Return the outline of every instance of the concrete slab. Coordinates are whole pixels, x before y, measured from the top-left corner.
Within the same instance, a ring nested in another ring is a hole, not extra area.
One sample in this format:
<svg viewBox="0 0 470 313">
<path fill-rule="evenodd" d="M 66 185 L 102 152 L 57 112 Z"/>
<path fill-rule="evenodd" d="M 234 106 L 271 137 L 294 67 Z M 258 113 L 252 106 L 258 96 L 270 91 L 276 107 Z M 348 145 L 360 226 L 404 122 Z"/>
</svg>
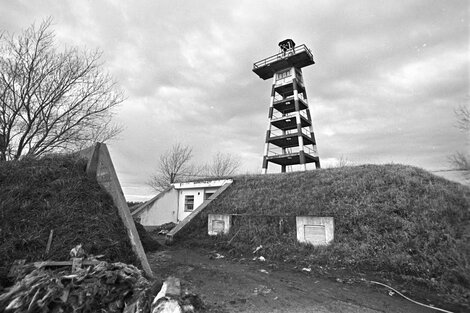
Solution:
<svg viewBox="0 0 470 313">
<path fill-rule="evenodd" d="M 165 284 L 167 285 L 165 296 L 170 297 L 179 297 L 181 294 L 181 284 L 179 279 L 175 277 L 171 276 L 169 277 L 168 277 L 164 283 Z"/>
<path fill-rule="evenodd" d="M 297 240 L 302 243 L 308 243 L 314 245 L 327 245 L 331 243 L 334 238 L 334 221 L 333 217 L 326 217 L 304 216 L 297 216 L 296 219 L 297 236 Z"/>
<path fill-rule="evenodd" d="M 227 214 L 209 214 L 208 217 L 208 234 L 212 236 L 223 234 L 228 234 L 230 230 L 231 224 L 231 215 Z"/>
</svg>

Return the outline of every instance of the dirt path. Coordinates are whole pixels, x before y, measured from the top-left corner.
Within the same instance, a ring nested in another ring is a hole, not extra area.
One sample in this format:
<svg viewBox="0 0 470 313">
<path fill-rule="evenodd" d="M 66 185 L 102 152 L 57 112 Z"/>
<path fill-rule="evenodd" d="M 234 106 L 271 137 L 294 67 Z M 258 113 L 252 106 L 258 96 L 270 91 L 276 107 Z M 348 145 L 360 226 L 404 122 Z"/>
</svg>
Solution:
<svg viewBox="0 0 470 313">
<path fill-rule="evenodd" d="M 183 288 L 200 295 L 204 302 L 208 307 L 207 312 L 220 312 L 224 313 L 241 312 L 292 312 L 315 312 L 322 313 L 337 312 L 360 313 L 387 312 L 398 313 L 413 312 L 420 313 L 437 311 L 422 307 L 407 301 L 396 295 L 390 296 L 386 289 L 367 286 L 364 282 L 350 283 L 323 278 L 311 273 L 279 268 L 278 265 L 267 262 L 240 259 L 216 258 L 216 253 L 198 249 L 189 249 L 176 246 L 172 246 L 160 251 L 148 254 L 149 261 L 154 272 L 158 276 L 162 278 L 172 275 L 181 279 Z"/>
</svg>

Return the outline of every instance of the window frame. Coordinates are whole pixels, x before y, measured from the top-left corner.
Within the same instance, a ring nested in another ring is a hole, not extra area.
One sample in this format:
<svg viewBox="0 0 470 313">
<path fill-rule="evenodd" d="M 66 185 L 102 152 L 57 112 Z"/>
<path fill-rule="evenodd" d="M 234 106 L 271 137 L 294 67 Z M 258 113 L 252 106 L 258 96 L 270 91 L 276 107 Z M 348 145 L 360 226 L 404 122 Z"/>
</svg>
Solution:
<svg viewBox="0 0 470 313">
<path fill-rule="evenodd" d="M 287 69 L 289 70 L 286 70 L 276 73 L 276 81 L 284 79 L 289 77 L 293 74 L 291 74 L 291 69 Z"/>
<path fill-rule="evenodd" d="M 194 209 L 194 204 L 195 196 L 193 195 L 185 195 L 184 202 L 184 211 L 187 212 L 192 212 Z"/>
</svg>

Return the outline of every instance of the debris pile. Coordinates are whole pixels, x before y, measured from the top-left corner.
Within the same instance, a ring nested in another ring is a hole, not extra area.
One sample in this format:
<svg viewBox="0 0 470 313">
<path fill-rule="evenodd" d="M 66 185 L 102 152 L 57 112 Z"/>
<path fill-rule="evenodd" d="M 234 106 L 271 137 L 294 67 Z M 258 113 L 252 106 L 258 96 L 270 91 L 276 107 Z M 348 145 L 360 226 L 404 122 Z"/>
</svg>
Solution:
<svg viewBox="0 0 470 313">
<path fill-rule="evenodd" d="M 143 276 L 141 271 L 134 266 L 121 263 L 108 263 L 103 261 L 71 273 L 69 268 L 61 268 L 53 270 L 42 267 L 37 268 L 30 263 L 29 271 L 23 272 L 12 287 L 0 296 L 0 312 L 7 312 L 123 312 L 128 313 L 149 312 L 152 289 L 151 283 Z"/>
</svg>

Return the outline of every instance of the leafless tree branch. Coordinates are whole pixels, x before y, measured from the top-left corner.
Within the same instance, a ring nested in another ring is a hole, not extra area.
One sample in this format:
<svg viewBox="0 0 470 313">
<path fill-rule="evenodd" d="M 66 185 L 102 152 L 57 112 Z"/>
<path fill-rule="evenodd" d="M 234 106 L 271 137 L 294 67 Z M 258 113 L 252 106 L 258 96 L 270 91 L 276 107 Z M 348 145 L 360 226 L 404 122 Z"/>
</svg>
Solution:
<svg viewBox="0 0 470 313">
<path fill-rule="evenodd" d="M 457 152 L 452 155 L 448 158 L 450 164 L 456 169 L 461 170 L 465 170 L 470 171 L 470 156 L 469 152 L 470 136 L 470 109 L 468 105 L 459 105 L 454 111 L 456 118 L 457 122 L 456 127 L 461 131 L 465 133 L 467 137 L 467 143 L 466 141 L 467 146 L 465 152 Z"/>
<path fill-rule="evenodd" d="M 17 159 L 24 155 L 36 156 L 55 151 L 73 150 L 95 141 L 103 141 L 114 137 L 121 132 L 121 127 L 111 124 L 112 109 L 123 101 L 123 95 L 109 75 L 102 70 L 100 62 L 101 51 L 80 51 L 75 48 L 67 48 L 62 51 L 56 50 L 54 44 L 54 33 L 50 29 L 52 20 L 48 19 L 38 27 L 32 26 L 18 35 L 4 35 L 0 41 L 0 160 Z"/>
<path fill-rule="evenodd" d="M 197 176 L 198 172 L 195 166 L 193 166 L 190 162 L 193 156 L 191 147 L 177 143 L 160 156 L 157 173 L 151 176 L 148 184 L 157 191 L 160 192 L 166 189 L 173 183 L 183 182 L 184 181 Z"/>
<path fill-rule="evenodd" d="M 212 177 L 225 177 L 230 176 L 236 174 L 241 164 L 239 158 L 231 154 L 218 152 L 213 157 L 211 163 L 205 165 L 203 169 L 204 176 Z"/>
<path fill-rule="evenodd" d="M 469 132 L 470 130 L 470 107 L 467 105 L 459 105 L 454 111 L 457 121 L 457 128 L 464 132 Z"/>
</svg>

